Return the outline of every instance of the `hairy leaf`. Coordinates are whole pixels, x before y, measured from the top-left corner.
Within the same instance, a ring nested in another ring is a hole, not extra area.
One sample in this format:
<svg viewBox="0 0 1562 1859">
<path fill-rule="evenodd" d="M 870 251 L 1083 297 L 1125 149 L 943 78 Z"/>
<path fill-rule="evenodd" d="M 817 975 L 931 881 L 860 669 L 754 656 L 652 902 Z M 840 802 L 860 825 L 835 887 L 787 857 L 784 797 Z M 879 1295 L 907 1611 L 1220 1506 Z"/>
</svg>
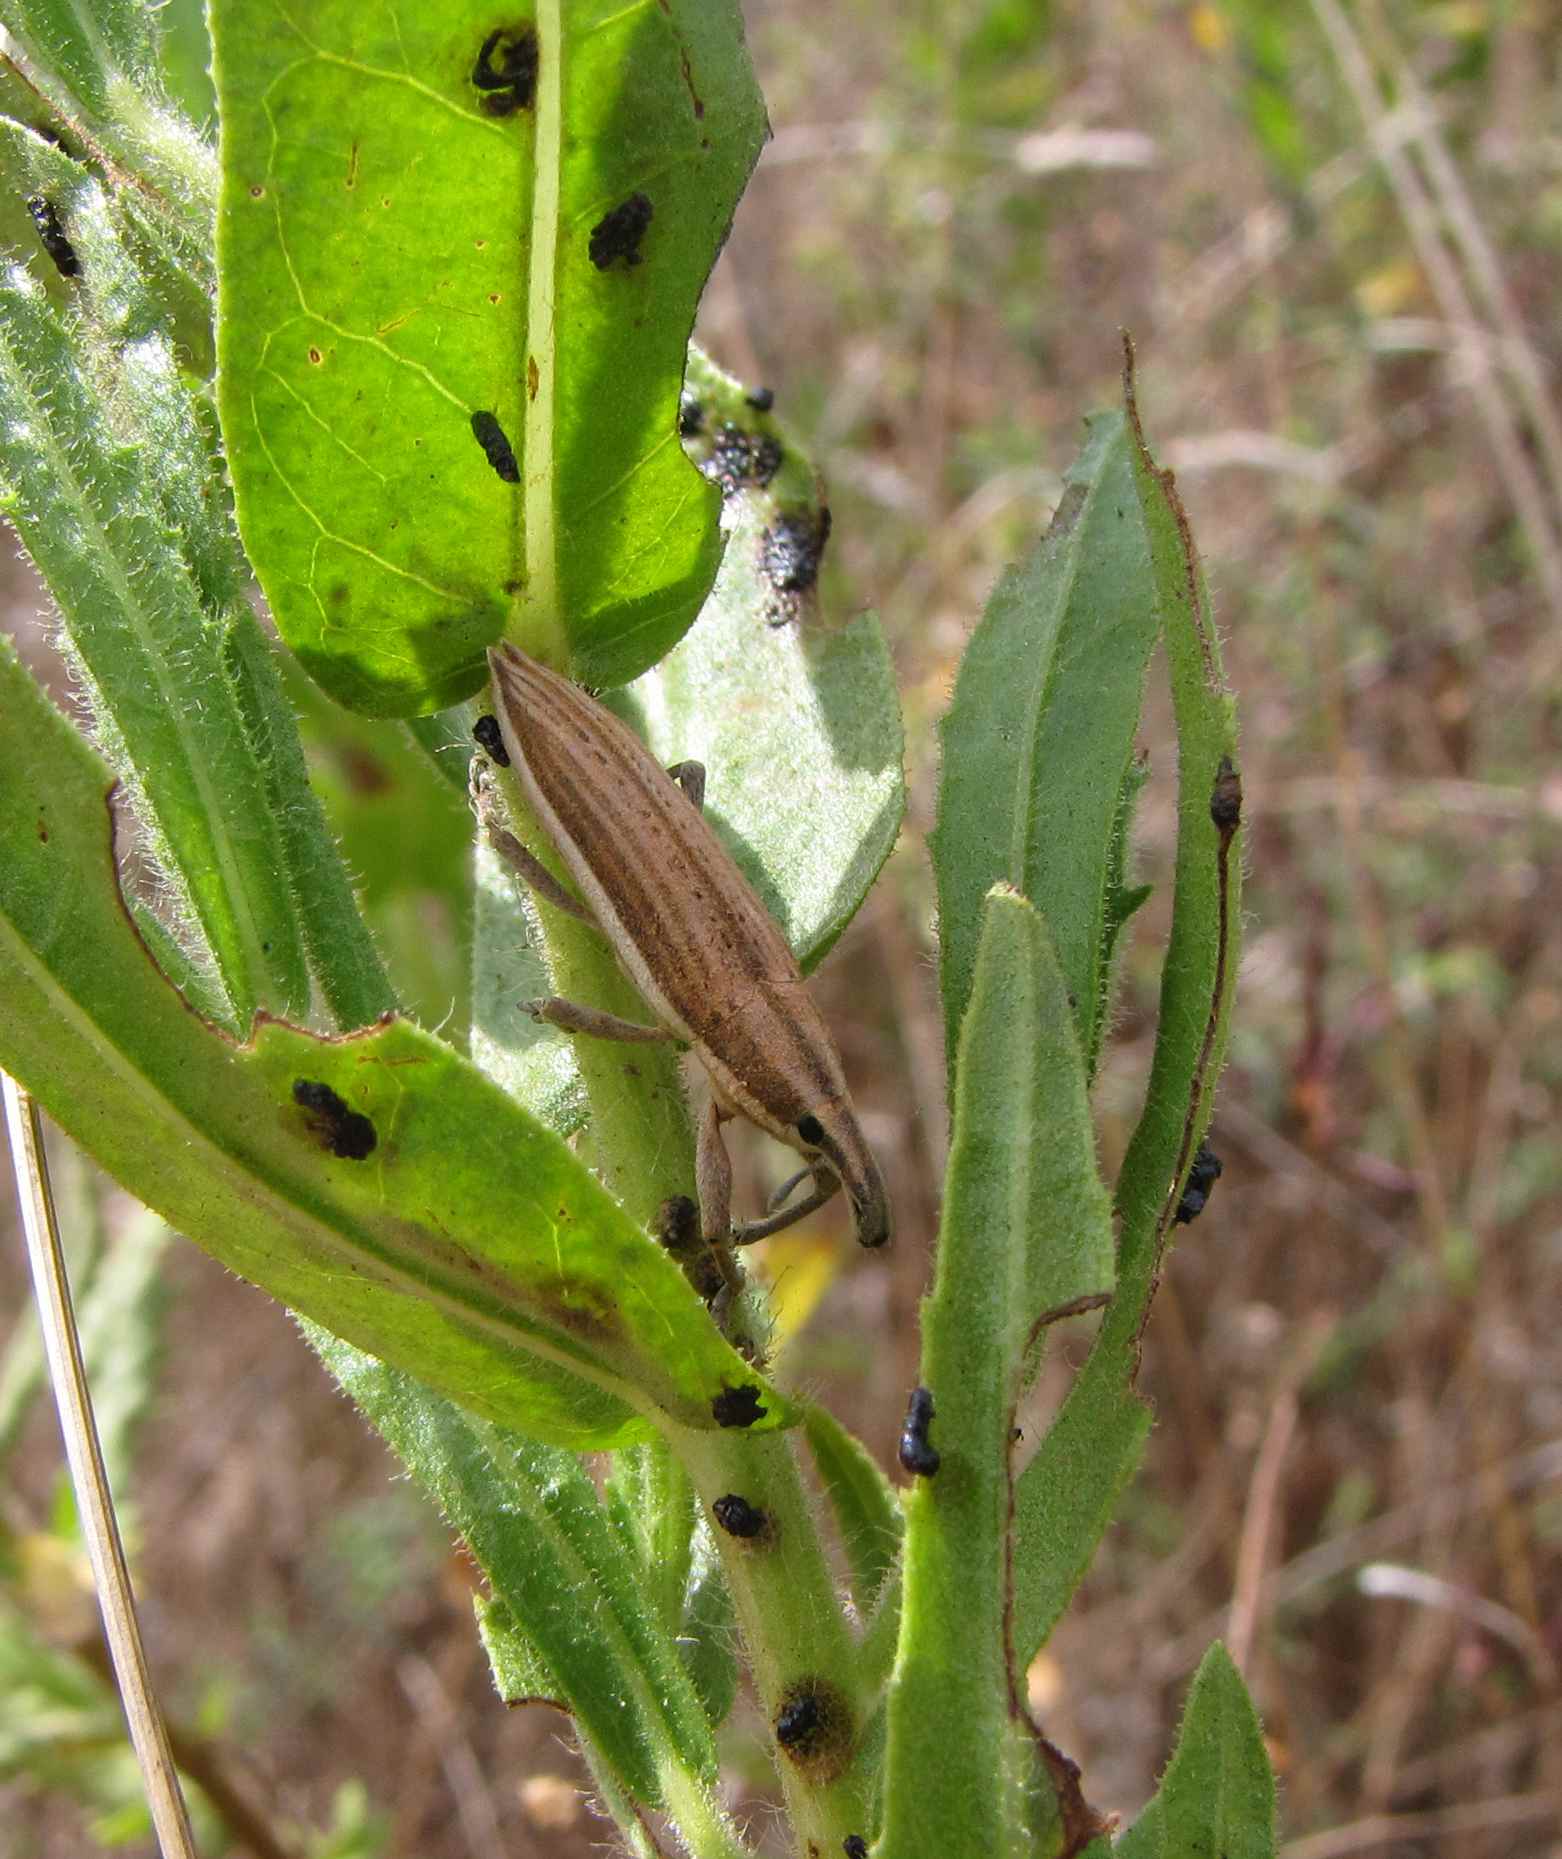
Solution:
<svg viewBox="0 0 1562 1859">
<path fill-rule="evenodd" d="M 242 1025 L 258 1005 L 301 1014 L 309 1004 L 309 980 L 276 826 L 262 799 L 265 778 L 230 681 L 224 650 L 241 584 L 235 549 L 221 523 L 221 481 L 159 319 L 110 225 L 100 187 L 83 169 L 10 124 L 0 124 L 0 159 L 43 184 L 70 219 L 72 242 L 93 281 L 86 298 L 98 341 L 58 314 L 27 270 L 11 266 L 0 279 L 0 420 L 6 431 L 3 471 L 8 515 L 61 607 L 61 644 L 85 686 L 97 735 L 133 797 L 175 919 L 188 925 L 197 960 L 211 960 L 231 1025 Z"/>
<path fill-rule="evenodd" d="M 1204 1656 L 1191 1688 L 1176 1748 L 1158 1792 L 1114 1850 L 1127 1859 L 1272 1859 L 1276 1851 L 1276 1791 L 1260 1724 L 1241 1677 L 1224 1647 L 1217 1642 Z"/>
<path fill-rule="evenodd" d="M 1172 925 L 1162 979 L 1156 1046 L 1145 1106 L 1119 1176 L 1115 1198 L 1119 1218 L 1118 1289 L 1092 1351 L 1053 1427 L 1018 1482 L 1015 1495 L 1015 1653 L 1023 1666 L 1045 1640 L 1107 1525 L 1117 1496 L 1136 1466 L 1150 1425 L 1150 1412 L 1134 1388 L 1140 1339 L 1178 1197 L 1208 1123 L 1226 1039 L 1239 952 L 1240 922 L 1239 782 L 1235 772 L 1235 716 L 1192 535 L 1169 473 L 1157 472 L 1139 431 L 1130 374 L 1125 379 L 1133 431 L 1134 488 L 1143 508 L 1157 591 L 1165 616 L 1167 654 L 1179 744 L 1178 835 Z"/>
<path fill-rule="evenodd" d="M 671 1629 L 645 1590 L 639 1562 L 612 1527 L 587 1469 L 577 1455 L 476 1419 L 406 1376 L 315 1329 L 311 1338 L 331 1370 L 461 1535 L 514 1623 L 510 1634 L 490 1615 L 489 1632 L 505 1644 L 495 1672 L 506 1696 L 545 1697 L 562 1701 L 627 1788 L 649 1806 L 665 1805 L 664 1767 L 691 1770 L 694 1784 L 709 1787 L 716 1775 L 716 1752 L 704 1711 L 674 1647 Z"/>
<path fill-rule="evenodd" d="M 1097 1826 L 1076 1789 L 1045 1772 L 1045 1749 L 1024 1711 L 1011 1652 L 1009 1431 L 1038 1325 L 1045 1313 L 1111 1285 L 1112 1251 L 1107 1197 L 1096 1170 L 1083 1067 L 1066 986 L 1043 920 L 1025 899 L 1002 887 L 989 895 L 968 1012 L 963 1022 L 952 1144 L 934 1287 L 925 1307 L 922 1377 L 935 1405 L 930 1443 L 940 1462 L 918 1477 L 907 1503 L 900 1652 L 889 1695 L 885 1846 L 901 1859 L 965 1852 L 1007 1854 L 1047 1849 L 1053 1835 Z M 918 1777 L 939 1776 L 937 1789 L 919 1789 Z"/>
<path fill-rule="evenodd" d="M 111 857 L 104 769 L 9 654 L 0 658 L 0 1059 L 124 1186 L 236 1270 L 302 1313 L 434 1384 L 481 1415 L 572 1446 L 617 1444 L 642 1433 L 640 1416 L 660 1410 L 694 1427 L 780 1424 L 789 1410 L 720 1337 L 676 1268 L 555 1137 L 440 1041 L 397 1019 L 335 1041 L 262 1019 L 241 1048 L 200 1022 L 153 967 L 120 904 Z"/>
<path fill-rule="evenodd" d="M 654 7 L 542 4 L 525 24 L 469 0 L 407 11 L 325 0 L 307 12 L 219 0 L 213 10 L 224 173 L 219 233 L 221 406 L 245 540 L 283 632 L 310 672 L 341 702 L 381 715 L 434 711 L 480 688 L 484 648 L 505 631 L 531 652 L 597 683 L 620 683 L 653 663 L 693 620 L 718 564 L 717 501 L 677 444 L 677 404 L 695 303 L 765 131 L 734 5 L 678 0 Z"/>
<path fill-rule="evenodd" d="M 1074 1006 L 1080 1044 L 1093 1074 L 1106 1015 L 1109 960 L 1124 913 L 1122 890 L 1132 756 L 1149 656 L 1160 627 L 1126 424 L 1115 412 L 1094 417 L 1048 532 L 1032 556 L 1001 580 L 965 653 L 950 711 L 940 726 L 943 760 L 937 827 L 931 839 L 940 911 L 941 974 L 951 1074 L 974 971 L 983 899 L 995 881 L 1012 884 L 1045 914 Z"/>
</svg>

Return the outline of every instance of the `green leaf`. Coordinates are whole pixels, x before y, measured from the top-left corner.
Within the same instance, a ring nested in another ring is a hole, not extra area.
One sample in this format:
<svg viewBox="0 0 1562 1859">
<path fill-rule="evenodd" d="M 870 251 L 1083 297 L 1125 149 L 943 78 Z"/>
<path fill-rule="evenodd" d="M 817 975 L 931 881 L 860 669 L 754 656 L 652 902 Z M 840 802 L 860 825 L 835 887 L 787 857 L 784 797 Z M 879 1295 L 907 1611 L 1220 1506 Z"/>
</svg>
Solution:
<svg viewBox="0 0 1562 1859">
<path fill-rule="evenodd" d="M 1127 1484 L 1138 1468 L 1154 1417 L 1147 1403 L 1126 1391 L 1122 1355 L 1106 1348 L 1108 1318 L 1083 1369 L 1078 1373 L 1061 1410 L 1015 1484 L 1014 1551 L 1014 1646 L 1017 1665 L 1024 1670 L 1052 1631 L 1085 1574 Z"/>
<path fill-rule="evenodd" d="M 283 690 L 278 654 L 250 614 L 236 616 L 225 638 L 224 662 L 247 735 L 262 772 L 270 814 L 277 823 L 283 862 L 315 983 L 332 1024 L 341 1031 L 367 1025 L 398 1005 L 332 835 L 301 747 L 298 721 Z M 419 811 L 404 803 L 394 833 L 382 830 L 377 844 L 394 846 L 404 869 L 419 853 L 425 861 L 460 859 L 461 832 L 448 809 Z"/>
<path fill-rule="evenodd" d="M 152 967 L 120 904 L 103 801 L 106 771 L 9 654 L 0 654 L 0 1059 L 123 1185 L 230 1266 L 295 1309 L 448 1392 L 478 1414 L 572 1446 L 609 1446 L 643 1435 L 643 1415 L 667 1414 L 692 1427 L 786 1424 L 792 1413 L 720 1337 L 675 1266 L 556 1138 L 441 1042 L 400 1020 L 336 1041 L 263 1019 L 240 1048 L 198 1021 Z"/>
<path fill-rule="evenodd" d="M 90 697 L 96 733 L 131 793 L 175 915 L 184 917 L 216 968 L 231 1025 L 245 1025 L 257 1005 L 300 1014 L 308 1008 L 310 984 L 261 771 L 228 680 L 223 645 L 240 578 L 218 528 L 189 507 L 206 493 L 221 510 L 221 482 L 158 321 L 112 231 L 97 183 L 78 166 L 12 125 L 0 123 L 0 159 L 31 177 L 52 176 L 51 195 L 68 215 L 86 275 L 93 277 L 100 348 L 59 316 L 26 270 L 12 266 L 0 278 L 0 466 L 12 521 L 60 606 L 64 648 Z M 107 348 L 101 388 L 95 363 Z"/>
<path fill-rule="evenodd" d="M 568 1709 L 559 1694 L 562 1687 L 541 1652 L 526 1633 L 509 1604 L 493 1595 L 474 1595 L 474 1615 L 499 1697 L 508 1705 L 546 1703 L 567 1714 Z"/>
<path fill-rule="evenodd" d="M 933 1291 L 925 1306 L 922 1378 L 937 1404 L 931 1440 L 942 1461 L 933 1477 L 919 1477 L 907 1498 L 901 1648 L 889 1696 L 884 1849 L 903 1859 L 963 1852 L 1005 1854 L 1032 1851 L 1049 1826 L 1096 1827 L 1073 1783 L 1039 1797 L 1038 1738 L 1015 1694 L 1010 1660 L 1009 1461 L 1014 1410 L 1043 1314 L 1111 1285 L 1112 1247 L 1107 1195 L 1097 1173 L 1083 1067 L 1067 988 L 1044 921 L 1025 899 L 1000 886 L 989 895 L 961 1046 L 951 1150 Z"/>
<path fill-rule="evenodd" d="M 1015 1650 L 1023 1666 L 1046 1638 L 1088 1562 L 1124 1485 L 1136 1468 L 1152 1418 L 1135 1387 L 1140 1339 L 1181 1187 L 1208 1124 L 1225 1045 L 1239 955 L 1241 861 L 1236 827 L 1217 828 L 1210 809 L 1218 793 L 1223 810 L 1241 802 L 1235 775 L 1235 706 L 1224 684 L 1218 642 L 1190 529 L 1169 475 L 1157 472 L 1139 433 L 1130 372 L 1124 376 L 1134 436 L 1134 483 L 1148 529 L 1157 595 L 1165 616 L 1166 648 L 1179 743 L 1178 832 L 1172 925 L 1162 979 L 1157 1037 L 1145 1107 L 1119 1176 L 1115 1198 L 1119 1218 L 1118 1287 L 1092 1351 L 1053 1427 L 1018 1482 L 1015 1497 Z"/>
<path fill-rule="evenodd" d="M 23 63 L 26 103 L 8 103 L 10 113 L 85 152 L 121 181 L 109 209 L 119 231 L 135 254 L 147 283 L 176 319 L 180 338 L 203 374 L 210 351 L 211 223 L 217 190 L 214 152 L 165 93 L 156 43 L 157 10 L 137 0 L 12 0 L 4 20 Z"/>
<path fill-rule="evenodd" d="M 1159 1800 L 1155 1799 L 1146 1805 L 1139 1817 L 1111 1848 L 1113 1859 L 1164 1859 L 1164 1814 Z"/>
<path fill-rule="evenodd" d="M 135 0 L 7 0 L 5 25 L 33 62 L 56 77 L 81 102 L 103 119 L 113 115 L 122 83 L 156 84 L 159 75 L 154 34 L 155 14 Z"/>
<path fill-rule="evenodd" d="M 1115 1850 L 1129 1859 L 1272 1859 L 1276 1851 L 1276 1790 L 1260 1724 L 1241 1677 L 1225 1648 L 1217 1642 L 1205 1654 L 1191 1688 L 1175 1752 L 1157 1795 Z"/>
<path fill-rule="evenodd" d="M 642 1594 L 671 1633 L 682 1615 L 692 1556 L 696 1517 L 695 1500 L 688 1476 L 660 1437 L 615 1453 L 604 1496 L 628 1548 L 639 1562 Z"/>
<path fill-rule="evenodd" d="M 803 1409 L 803 1424 L 818 1474 L 845 1551 L 851 1578 L 853 1600 L 860 1615 L 867 1617 L 880 1600 L 884 1582 L 898 1559 L 903 1517 L 896 1496 L 880 1467 L 859 1441 L 827 1409 L 811 1401 Z"/>
<path fill-rule="evenodd" d="M 708 1526 L 696 1532 L 687 1588 L 676 1646 L 713 1729 L 719 1729 L 729 1716 L 736 1699 L 740 1675 L 737 1655 L 738 1633 L 736 1610 Z"/>
<path fill-rule="evenodd" d="M 1121 871 L 1127 824 L 1124 804 L 1149 657 L 1160 628 L 1125 421 L 1112 413 L 1094 416 L 1048 533 L 1031 557 L 1001 580 L 964 655 L 952 705 L 940 728 L 943 760 L 937 823 L 931 842 L 939 900 L 942 991 L 951 1070 L 972 984 L 984 897 L 995 882 L 1008 882 L 1045 914 L 1074 1006 L 1080 1043 L 1093 1076 L 1106 1015 L 1110 950 L 1121 921 Z"/>
<path fill-rule="evenodd" d="M 1121 1271 L 1135 1293 L 1145 1297 L 1187 1173 L 1213 1113 L 1215 1087 L 1223 1064 L 1240 955 L 1241 896 L 1240 789 L 1235 703 L 1225 683 L 1219 641 L 1192 533 L 1171 473 L 1157 469 L 1144 442 L 1133 397 L 1131 357 L 1125 379 L 1134 436 L 1134 475 L 1148 533 L 1157 592 L 1166 616 L 1166 649 L 1178 739 L 1178 832 L 1172 924 L 1162 982 L 1155 1047 L 1145 1107 L 1123 1163 L 1116 1198 L 1122 1220 Z"/>
<path fill-rule="evenodd" d="M 484 648 L 502 633 L 594 684 L 620 684 L 651 665 L 685 630 L 708 592 L 718 559 L 716 502 L 677 444 L 677 405 L 694 308 L 766 129 L 733 4 L 671 0 L 657 7 L 549 3 L 497 40 L 493 10 L 467 0 L 400 12 L 326 0 L 303 16 L 241 0 L 218 0 L 212 10 L 224 172 L 219 231 L 221 408 L 245 541 L 284 635 L 310 671 L 338 700 L 377 715 L 406 715 L 441 708 L 480 688 Z M 475 80 L 527 69 L 535 49 L 535 81 L 485 89 Z"/>
<path fill-rule="evenodd" d="M 666 1770 L 684 1771 L 673 1792 L 710 1787 L 717 1773 L 716 1751 L 705 1713 L 673 1645 L 670 1630 L 645 1592 L 641 1566 L 613 1529 L 589 1473 L 577 1456 L 476 1419 L 385 1365 L 314 1328 L 310 1338 L 333 1373 L 459 1531 L 518 1630 L 497 1673 L 502 1687 L 519 1681 L 527 1695 L 562 1701 L 628 1790 L 652 1808 L 667 1804 Z"/>
<path fill-rule="evenodd" d="M 481 837 L 474 850 L 471 1054 L 474 1062 L 541 1120 L 564 1136 L 576 1134 L 589 1114 L 571 1040 L 525 1013 L 521 1004 L 555 992 L 544 958 L 541 927 L 529 898 L 512 870 Z"/>
</svg>

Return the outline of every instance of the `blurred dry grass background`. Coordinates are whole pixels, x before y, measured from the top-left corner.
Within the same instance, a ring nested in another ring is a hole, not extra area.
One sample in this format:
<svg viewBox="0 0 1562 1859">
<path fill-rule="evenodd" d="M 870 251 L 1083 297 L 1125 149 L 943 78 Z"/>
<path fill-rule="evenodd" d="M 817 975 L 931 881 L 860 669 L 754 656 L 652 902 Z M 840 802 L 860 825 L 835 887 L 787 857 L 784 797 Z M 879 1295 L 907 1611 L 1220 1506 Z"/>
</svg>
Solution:
<svg viewBox="0 0 1562 1859">
<path fill-rule="evenodd" d="M 826 608 L 881 610 L 905 691 L 913 804 L 902 851 L 819 981 L 893 1179 L 903 1235 L 889 1264 L 849 1257 L 787 1361 L 889 1458 L 914 1352 L 945 1135 L 926 840 L 937 778 L 934 732 L 964 640 L 997 574 L 1044 526 L 1087 410 L 1116 400 L 1119 325 L 1135 333 L 1150 443 L 1176 467 L 1208 568 L 1245 720 L 1250 925 L 1237 1032 L 1213 1137 L 1227 1168 L 1206 1215 L 1183 1236 L 1149 1334 L 1145 1378 L 1160 1413 L 1144 1469 L 1074 1609 L 1031 1677 L 1049 1732 L 1082 1762 L 1092 1800 L 1129 1818 L 1154 1786 L 1192 1668 L 1212 1635 L 1226 1635 L 1263 1711 L 1281 1781 L 1287 1859 L 1562 1854 L 1562 1362 L 1555 1339 L 1562 1249 L 1562 860 L 1562 415 L 1562 15 L 1542 0 L 1263 0 L 781 4 L 751 0 L 751 42 L 776 129 L 702 314 L 702 336 L 726 365 L 768 385 L 829 476 L 835 520 Z M 276 1821 L 324 1822 L 334 1788 L 360 1777 L 402 1856 L 584 1855 L 607 1834 L 579 1808 L 559 1720 L 493 1703 L 456 1554 L 276 1310 L 183 1244 L 169 1254 L 168 1356 L 133 1498 L 150 1637 L 177 1713 L 221 1721 L 221 1757 Z M 1162 916 L 1151 903 L 1132 953 L 1099 1109 L 1109 1169 L 1125 1144 L 1148 1060 Z M 74 1806 L 0 1788 L 0 1849 L 52 1858 L 85 1848 Z M 1172 741 L 1161 706 L 1145 727 L 1158 775 L 1140 821 L 1141 875 L 1170 873 Z M 46 1502 L 56 1440 L 43 1415 L 8 1503 L 18 1516 Z M 762 1788 L 763 1759 L 736 1752 L 735 1777 Z M 19 1254 L 4 1250 L 0 1284 L 20 1298 Z"/>
</svg>

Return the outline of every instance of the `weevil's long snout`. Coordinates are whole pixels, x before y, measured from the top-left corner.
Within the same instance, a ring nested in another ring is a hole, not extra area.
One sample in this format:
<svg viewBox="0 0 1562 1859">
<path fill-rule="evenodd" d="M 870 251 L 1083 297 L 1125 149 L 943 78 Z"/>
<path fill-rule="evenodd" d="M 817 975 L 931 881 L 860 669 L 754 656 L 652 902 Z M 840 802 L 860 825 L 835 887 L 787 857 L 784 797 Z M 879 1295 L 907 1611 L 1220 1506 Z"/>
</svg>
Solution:
<svg viewBox="0 0 1562 1859">
<path fill-rule="evenodd" d="M 893 1225 L 888 1193 L 875 1156 L 865 1140 L 854 1116 L 849 1115 L 833 1120 L 824 1128 L 821 1148 L 828 1163 L 841 1182 L 853 1210 L 856 1238 L 864 1248 L 878 1248 L 892 1238 Z"/>
</svg>

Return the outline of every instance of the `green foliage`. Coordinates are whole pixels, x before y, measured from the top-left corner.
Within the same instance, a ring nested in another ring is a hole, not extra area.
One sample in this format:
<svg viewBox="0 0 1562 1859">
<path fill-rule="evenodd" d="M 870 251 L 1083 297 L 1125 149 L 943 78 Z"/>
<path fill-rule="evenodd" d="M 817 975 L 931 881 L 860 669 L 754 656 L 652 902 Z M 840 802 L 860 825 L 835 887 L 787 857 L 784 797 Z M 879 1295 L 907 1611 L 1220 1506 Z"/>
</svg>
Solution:
<svg viewBox="0 0 1562 1859">
<path fill-rule="evenodd" d="M 1123 892 L 1122 859 L 1131 823 L 1132 757 L 1149 656 L 1161 625 L 1134 488 L 1130 438 L 1121 416 L 1103 414 L 1089 424 L 1085 449 L 1066 477 L 1066 489 L 1045 538 L 1030 558 L 1001 581 L 963 659 L 954 699 L 940 727 L 943 761 L 938 820 L 932 841 L 940 911 L 940 963 L 951 1074 L 973 978 L 985 897 L 993 884 L 1004 881 L 1043 906 L 1071 1000 L 1089 1074 L 1093 1074 L 1105 1019 L 1108 968 L 1115 938 L 1132 905 Z"/>
<path fill-rule="evenodd" d="M 221 402 L 245 541 L 283 632 L 308 669 L 338 700 L 380 716 L 436 710 L 473 693 L 486 676 L 482 650 L 502 634 L 598 683 L 621 683 L 663 655 L 699 611 L 717 565 L 717 499 L 676 445 L 677 403 L 695 304 L 765 130 L 734 7 L 704 5 L 539 7 L 532 26 L 492 41 L 493 10 L 472 0 L 404 13 L 327 0 L 302 23 L 284 8 L 221 0 L 212 10 L 223 139 Z M 479 87 L 514 58 L 527 73 L 516 90 Z M 490 466 L 475 421 L 504 436 L 503 464 Z"/>
<path fill-rule="evenodd" d="M 1067 987 L 1043 917 L 1019 894 L 1000 887 L 987 899 L 969 1006 L 962 1025 L 953 1137 L 934 1287 L 925 1309 L 922 1379 L 936 1401 L 937 1474 L 919 1480 L 907 1499 L 901 1651 L 889 1699 L 885 1840 L 896 1856 L 1061 1850 L 1077 1829 L 1082 1803 L 1054 1799 L 1035 1730 L 1020 1704 L 1011 1667 L 1010 1436 L 1033 1342 L 1048 1313 L 1110 1291 L 1113 1269 L 1108 1197 L 1095 1168 L 1084 1068 Z M 918 1780 L 942 1772 L 948 1785 L 924 1789 Z"/>
<path fill-rule="evenodd" d="M 1200 566 L 1170 474 L 1158 473 L 1143 442 L 1132 397 L 1131 357 L 1127 378 L 1136 499 L 1144 524 L 1165 639 L 1179 739 L 1178 845 L 1170 942 L 1163 972 L 1156 1046 L 1144 1109 L 1119 1175 L 1114 1198 L 1119 1221 L 1117 1290 L 1094 1349 L 1051 1429 L 1015 1489 L 1015 1652 L 1023 1665 L 1045 1640 L 1080 1578 L 1140 1455 L 1152 1419 L 1135 1386 L 1139 1344 L 1180 1192 L 1213 1110 L 1213 1087 L 1222 1062 L 1236 972 L 1241 874 L 1233 816 L 1228 830 L 1216 827 L 1210 807 L 1217 792 L 1240 813 L 1240 787 L 1226 784 L 1236 751 L 1234 706 L 1227 691 Z"/>
<path fill-rule="evenodd" d="M 1151 1416 L 1134 1388 L 1138 1339 L 1223 1058 L 1241 914 L 1235 724 L 1186 518 L 1129 412 L 1096 417 L 1047 538 L 999 587 L 971 644 L 948 718 L 935 849 L 955 1131 L 921 1366 L 939 1464 L 899 1494 L 838 1420 L 765 1379 L 763 1313 L 705 1308 L 653 1235 L 659 1202 L 696 1187 L 691 1125 L 674 1051 L 567 1041 L 519 1014 L 520 1000 L 552 990 L 645 1018 L 600 936 L 521 893 L 482 846 L 469 873 L 463 788 L 489 642 L 503 634 L 598 684 L 662 760 L 703 759 L 711 821 L 809 966 L 849 923 L 894 843 L 904 804 L 900 715 L 877 623 L 829 624 L 816 591 L 827 506 L 804 447 L 703 355 L 690 356 L 682 447 L 678 401 L 694 304 L 764 129 L 732 6 L 537 11 L 536 42 L 458 0 L 395 16 L 330 0 L 301 21 L 257 0 L 215 7 L 225 175 L 219 216 L 209 153 L 164 95 L 192 96 L 186 7 L 178 77 L 165 86 L 150 14 L 124 0 L 21 0 L 8 11 L 50 109 L 95 134 L 56 148 L 31 116 L 0 126 L 11 186 L 47 201 L 77 263 L 45 281 L 31 221 L 0 221 L 25 256 L 0 278 L 0 469 L 8 513 L 60 605 L 60 641 L 91 699 L 92 743 L 0 652 L 0 1057 L 113 1176 L 212 1253 L 300 1313 L 319 1353 L 464 1540 L 489 1582 L 478 1623 L 502 1698 L 545 1698 L 569 1712 L 602 1798 L 639 1851 L 656 1811 L 700 1859 L 748 1850 L 717 1802 L 721 1732 L 745 1677 L 771 1739 L 796 1842 L 824 1853 L 877 1837 L 887 1859 L 1107 1852 L 1080 1779 L 1027 1714 L 1023 1671 L 1076 1587 L 1142 1447 Z M 1180 745 L 1174 920 L 1147 1104 L 1113 1194 L 1099 1178 L 1090 1109 L 1118 944 L 1140 900 L 1129 857 L 1146 664 L 1164 636 Z M 1228 1660 L 1201 1669 L 1166 1786 L 1121 1851 L 1272 1853 L 1274 1800 L 1251 1707 Z M 369 717 L 416 716 L 414 739 L 289 693 L 252 614 L 201 370 L 210 353 L 203 243 L 216 216 L 222 269 L 218 397 L 244 537 L 287 642 L 323 690 Z M 1110 1300 L 1087 1363 L 1024 1474 L 1013 1473 L 1012 1427 L 1051 1320 Z M 962 53 L 971 83 L 995 82 L 1036 21 L 999 5 L 983 10 Z M 29 1709 L 101 1707 L 72 1671 L 35 1658 Z M 119 1449 L 150 1375 L 146 1331 L 124 1322 Z M 349 1797 L 316 1851 L 373 1851 L 374 1819 Z M 363 906 L 312 789 L 297 711 L 334 820 L 363 876 Z M 412 897 L 441 900 L 448 949 L 397 915 Z M 441 1006 L 470 995 L 446 1038 L 396 1008 Z M 800 1472 L 806 1440 L 836 1535 L 830 1544 Z"/>
<path fill-rule="evenodd" d="M 1275 1785 L 1258 1720 L 1240 1676 L 1223 1646 L 1217 1643 L 1207 1651 L 1191 1688 L 1176 1748 L 1157 1795 L 1113 1850 L 1122 1859 L 1199 1859 L 1216 1853 L 1223 1859 L 1268 1859 L 1276 1848 Z"/>
</svg>

